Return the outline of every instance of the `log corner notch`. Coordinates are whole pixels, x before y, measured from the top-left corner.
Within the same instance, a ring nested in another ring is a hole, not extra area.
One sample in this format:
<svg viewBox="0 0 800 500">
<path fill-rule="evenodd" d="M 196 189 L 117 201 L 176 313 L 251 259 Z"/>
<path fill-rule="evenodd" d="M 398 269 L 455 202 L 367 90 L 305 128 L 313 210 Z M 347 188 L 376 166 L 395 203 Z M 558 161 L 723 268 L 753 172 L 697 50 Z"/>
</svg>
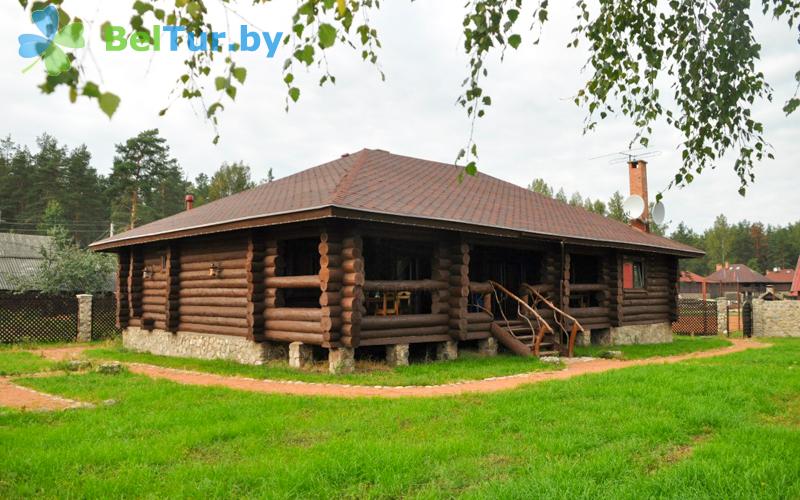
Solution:
<svg viewBox="0 0 800 500">
<path fill-rule="evenodd" d="M 667 273 L 669 281 L 669 319 L 671 323 L 678 321 L 678 301 L 680 270 L 680 263 L 678 257 L 671 257 L 667 264 Z"/>
<path fill-rule="evenodd" d="M 130 254 L 129 285 L 128 283 L 130 318 L 128 323 L 134 323 L 131 319 L 136 320 L 134 325 L 146 326 L 142 324 L 143 308 L 143 287 L 144 259 L 142 249 L 138 247 L 133 247 Z"/>
<path fill-rule="evenodd" d="M 450 246 L 449 250 L 450 258 L 449 295 L 449 332 L 451 337 L 456 340 L 467 340 L 468 325 L 467 314 L 469 291 L 469 264 L 470 260 L 469 245 L 463 242 Z"/>
<path fill-rule="evenodd" d="M 339 342 L 344 346 L 354 348 L 359 346 L 361 334 L 361 319 L 366 313 L 363 287 L 365 280 L 363 253 L 363 239 L 358 235 L 349 235 L 341 241 L 339 257 L 342 271 L 339 309 L 340 323 L 340 335 Z"/>
<path fill-rule="evenodd" d="M 130 250 L 124 249 L 118 254 L 118 270 L 116 282 L 116 327 L 119 329 L 124 329 L 128 327 L 130 318 L 129 287 L 129 280 L 131 265 Z"/>
<path fill-rule="evenodd" d="M 165 270 L 166 274 L 165 303 L 165 324 L 166 330 L 174 333 L 178 331 L 178 327 L 180 320 L 179 312 L 180 278 L 180 250 L 177 242 L 171 242 L 166 249 L 166 266 Z"/>
<path fill-rule="evenodd" d="M 342 237 L 323 231 L 320 234 L 320 242 L 318 246 L 320 267 L 319 274 L 320 300 L 320 327 L 322 334 L 323 347 L 333 347 L 339 345 L 339 340 L 341 336 L 342 318 L 342 302 L 343 284 L 345 273 L 343 266 L 342 252 L 343 246 Z"/>
<path fill-rule="evenodd" d="M 247 245 L 247 251 L 245 259 L 245 271 L 247 291 L 246 300 L 247 337 L 254 341 L 262 341 L 264 337 L 264 311 L 266 298 L 265 289 L 265 259 L 267 254 L 265 241 L 255 231 L 251 231 L 248 236 Z"/>
</svg>

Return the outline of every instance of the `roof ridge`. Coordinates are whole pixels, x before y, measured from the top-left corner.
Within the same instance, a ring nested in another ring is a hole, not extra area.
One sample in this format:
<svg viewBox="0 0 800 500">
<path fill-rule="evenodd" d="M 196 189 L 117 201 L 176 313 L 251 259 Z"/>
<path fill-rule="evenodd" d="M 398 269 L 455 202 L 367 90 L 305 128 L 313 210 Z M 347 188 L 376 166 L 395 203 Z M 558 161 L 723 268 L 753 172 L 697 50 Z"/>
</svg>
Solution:
<svg viewBox="0 0 800 500">
<path fill-rule="evenodd" d="M 342 202 L 344 197 L 366 161 L 369 155 L 372 151 L 366 148 L 364 148 L 353 155 L 357 157 L 345 176 L 339 182 L 331 198 L 331 204 L 337 204 Z"/>
</svg>

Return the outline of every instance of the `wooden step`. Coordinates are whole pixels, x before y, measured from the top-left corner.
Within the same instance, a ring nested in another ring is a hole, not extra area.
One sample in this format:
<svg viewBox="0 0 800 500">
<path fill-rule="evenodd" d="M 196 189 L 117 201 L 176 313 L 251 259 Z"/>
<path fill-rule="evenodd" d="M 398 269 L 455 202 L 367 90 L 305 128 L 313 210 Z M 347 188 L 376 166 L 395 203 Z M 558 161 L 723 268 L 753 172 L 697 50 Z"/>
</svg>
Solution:
<svg viewBox="0 0 800 500">
<path fill-rule="evenodd" d="M 539 357 L 548 356 L 558 356 L 560 355 L 559 351 L 552 350 L 546 351 L 544 351 L 540 350 L 539 355 Z"/>
</svg>

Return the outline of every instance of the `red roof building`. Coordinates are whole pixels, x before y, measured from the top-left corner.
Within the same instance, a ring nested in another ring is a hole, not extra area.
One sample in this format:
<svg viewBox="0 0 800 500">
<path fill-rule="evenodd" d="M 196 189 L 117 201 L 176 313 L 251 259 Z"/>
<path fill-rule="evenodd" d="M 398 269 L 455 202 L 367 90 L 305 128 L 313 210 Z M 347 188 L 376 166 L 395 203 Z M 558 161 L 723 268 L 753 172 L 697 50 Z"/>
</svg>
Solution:
<svg viewBox="0 0 800 500">
<path fill-rule="evenodd" d="M 790 293 L 795 296 L 800 296 L 800 256 L 798 256 L 798 260 L 792 282 L 790 288 Z"/>
</svg>

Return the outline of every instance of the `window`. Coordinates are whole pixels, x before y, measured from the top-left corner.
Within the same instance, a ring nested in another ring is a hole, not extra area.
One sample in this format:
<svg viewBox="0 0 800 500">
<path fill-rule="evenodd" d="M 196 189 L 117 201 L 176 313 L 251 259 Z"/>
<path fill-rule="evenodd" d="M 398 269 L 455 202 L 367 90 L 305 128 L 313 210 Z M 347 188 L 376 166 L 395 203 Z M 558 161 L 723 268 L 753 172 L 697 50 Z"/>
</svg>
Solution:
<svg viewBox="0 0 800 500">
<path fill-rule="evenodd" d="M 644 262 L 640 260 L 626 260 L 623 264 L 623 289 L 644 289 L 645 287 Z"/>
</svg>

